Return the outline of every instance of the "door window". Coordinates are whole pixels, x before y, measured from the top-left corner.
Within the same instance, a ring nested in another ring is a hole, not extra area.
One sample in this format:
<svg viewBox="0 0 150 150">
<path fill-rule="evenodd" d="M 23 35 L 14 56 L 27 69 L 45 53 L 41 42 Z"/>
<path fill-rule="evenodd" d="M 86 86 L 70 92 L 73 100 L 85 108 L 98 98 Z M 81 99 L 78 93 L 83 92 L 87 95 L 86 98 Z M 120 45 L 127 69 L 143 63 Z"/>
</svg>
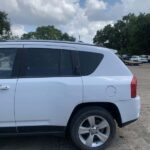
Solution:
<svg viewBox="0 0 150 150">
<path fill-rule="evenodd" d="M 0 48 L 0 79 L 4 79 L 11 78 L 13 70 L 14 63 L 16 54 L 16 49 L 6 49 Z"/>
<path fill-rule="evenodd" d="M 73 66 L 72 58 L 71 51 L 65 50 L 61 50 L 61 54 L 60 69 L 60 75 L 63 76 L 70 76 L 74 75 Z"/>
<path fill-rule="evenodd" d="M 50 77 L 67 76 L 73 76 L 73 65 L 72 60 L 71 51 L 67 50 L 49 49 L 38 49 L 34 48 L 32 49 L 26 49 L 25 58 L 25 68 L 22 76 L 25 77 L 29 78 L 36 77 Z"/>
<path fill-rule="evenodd" d="M 26 63 L 25 76 L 28 77 L 45 77 L 58 76 L 59 72 L 59 50 L 40 49 L 28 49 L 26 54 Z"/>
</svg>

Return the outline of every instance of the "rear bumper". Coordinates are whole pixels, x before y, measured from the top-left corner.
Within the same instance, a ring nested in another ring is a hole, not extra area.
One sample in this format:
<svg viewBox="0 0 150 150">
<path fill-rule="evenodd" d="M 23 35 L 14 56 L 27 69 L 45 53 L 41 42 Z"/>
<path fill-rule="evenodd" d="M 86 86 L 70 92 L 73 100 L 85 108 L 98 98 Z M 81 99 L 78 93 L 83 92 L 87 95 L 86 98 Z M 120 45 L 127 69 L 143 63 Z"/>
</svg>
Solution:
<svg viewBox="0 0 150 150">
<path fill-rule="evenodd" d="M 139 118 L 140 114 L 141 106 L 141 101 L 139 96 L 135 97 L 137 98 L 133 98 L 129 100 L 121 101 L 116 102 L 116 106 L 117 106 L 120 112 L 121 119 L 122 125 L 120 126 L 124 126 L 129 124 L 135 121 Z"/>
</svg>

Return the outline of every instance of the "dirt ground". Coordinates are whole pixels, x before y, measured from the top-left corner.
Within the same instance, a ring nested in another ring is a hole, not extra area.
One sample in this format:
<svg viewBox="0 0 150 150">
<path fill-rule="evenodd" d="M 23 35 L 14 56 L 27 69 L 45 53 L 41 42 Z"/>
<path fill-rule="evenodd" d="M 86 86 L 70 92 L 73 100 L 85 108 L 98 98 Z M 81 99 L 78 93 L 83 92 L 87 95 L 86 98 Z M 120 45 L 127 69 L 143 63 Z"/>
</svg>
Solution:
<svg viewBox="0 0 150 150">
<path fill-rule="evenodd" d="M 142 101 L 142 106 L 141 115 L 140 119 L 136 122 L 124 128 L 118 130 L 116 137 L 113 142 L 112 145 L 106 150 L 150 150 L 150 64 L 144 64 L 146 65 L 138 66 L 134 66 L 130 67 L 133 73 L 137 76 L 138 80 L 138 93 L 141 97 Z M 62 138 L 58 138 L 50 136 L 32 136 L 30 137 L 14 137 L 0 138 L 0 150 L 76 150 L 76 149 L 72 143 L 68 140 Z"/>
</svg>

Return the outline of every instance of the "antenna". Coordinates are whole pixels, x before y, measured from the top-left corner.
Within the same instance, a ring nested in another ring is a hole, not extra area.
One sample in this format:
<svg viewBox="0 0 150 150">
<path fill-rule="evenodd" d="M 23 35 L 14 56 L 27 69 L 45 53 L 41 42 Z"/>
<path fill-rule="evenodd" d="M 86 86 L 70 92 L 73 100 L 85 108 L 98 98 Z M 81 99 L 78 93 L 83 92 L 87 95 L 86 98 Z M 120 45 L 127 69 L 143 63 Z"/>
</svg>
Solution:
<svg viewBox="0 0 150 150">
<path fill-rule="evenodd" d="M 79 36 L 79 42 L 81 39 L 80 34 Z"/>
<path fill-rule="evenodd" d="M 79 34 L 79 41 L 77 42 L 83 42 L 81 40 L 81 36 Z"/>
</svg>

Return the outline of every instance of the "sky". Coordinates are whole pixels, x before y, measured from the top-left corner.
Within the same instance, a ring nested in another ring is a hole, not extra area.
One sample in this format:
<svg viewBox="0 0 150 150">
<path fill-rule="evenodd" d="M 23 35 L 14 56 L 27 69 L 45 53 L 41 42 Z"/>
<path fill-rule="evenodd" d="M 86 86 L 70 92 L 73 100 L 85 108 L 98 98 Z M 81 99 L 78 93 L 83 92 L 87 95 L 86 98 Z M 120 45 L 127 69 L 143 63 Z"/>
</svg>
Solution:
<svg viewBox="0 0 150 150">
<path fill-rule="evenodd" d="M 0 0 L 0 11 L 4 11 L 8 13 L 8 17 L 11 23 L 11 28 L 14 35 L 20 36 L 24 33 L 30 32 L 35 30 L 37 26 L 50 25 L 54 25 L 63 32 L 66 32 L 75 37 L 79 40 L 79 34 L 82 42 L 92 43 L 93 38 L 95 35 L 97 30 L 101 30 L 105 26 L 109 24 L 114 24 L 117 20 L 123 18 L 121 17 L 130 13 L 134 13 L 137 15 L 142 12 L 143 13 L 150 13 L 150 0 Z"/>
</svg>

